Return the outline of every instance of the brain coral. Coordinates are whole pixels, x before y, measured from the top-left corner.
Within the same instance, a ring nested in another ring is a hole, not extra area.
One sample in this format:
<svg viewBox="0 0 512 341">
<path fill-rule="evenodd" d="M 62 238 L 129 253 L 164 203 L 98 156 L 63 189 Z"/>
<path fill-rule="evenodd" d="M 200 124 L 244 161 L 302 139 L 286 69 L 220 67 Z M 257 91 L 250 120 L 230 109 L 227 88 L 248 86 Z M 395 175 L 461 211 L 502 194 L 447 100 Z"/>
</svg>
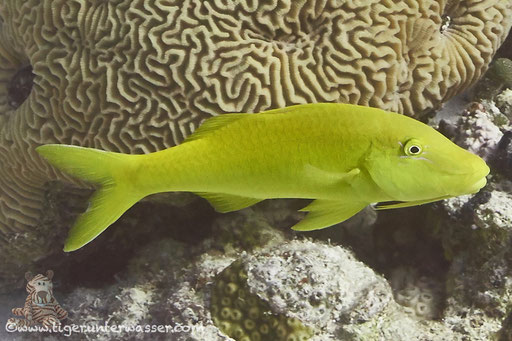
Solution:
<svg viewBox="0 0 512 341">
<path fill-rule="evenodd" d="M 44 196 L 43 183 L 61 176 L 37 157 L 33 147 L 46 143 L 69 143 L 131 153 L 150 152 L 179 143 L 207 117 L 224 112 L 253 112 L 292 104 L 320 101 L 338 101 L 369 105 L 413 115 L 434 107 L 476 81 L 484 70 L 509 30 L 512 4 L 510 0 L 356 0 L 154 0 L 0 0 L 0 251 L 0 257 L 29 252 L 35 258 L 47 252 L 49 246 L 44 241 L 48 232 L 39 226 Z M 14 75 L 31 65 L 34 75 L 33 86 L 27 99 L 17 107 L 8 99 Z M 0 277 L 8 276 L 12 269 L 2 266 Z"/>
</svg>

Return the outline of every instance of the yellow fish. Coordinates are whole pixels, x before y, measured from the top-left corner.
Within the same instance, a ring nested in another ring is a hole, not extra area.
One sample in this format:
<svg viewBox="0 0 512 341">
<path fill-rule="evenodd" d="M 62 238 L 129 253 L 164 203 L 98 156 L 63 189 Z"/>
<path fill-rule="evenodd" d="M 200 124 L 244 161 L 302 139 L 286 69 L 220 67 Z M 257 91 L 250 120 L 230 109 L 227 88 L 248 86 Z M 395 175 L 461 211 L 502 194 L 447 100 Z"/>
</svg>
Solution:
<svg viewBox="0 0 512 341">
<path fill-rule="evenodd" d="M 459 147 L 432 128 L 412 118 L 374 108 L 344 104 L 325 103 L 299 105 L 253 114 L 226 114 L 207 119 L 183 144 L 146 155 L 131 155 L 74 146 L 54 144 L 39 146 L 36 150 L 54 166 L 79 178 L 102 185 L 92 197 L 89 207 L 77 220 L 69 234 L 64 250 L 73 251 L 93 240 L 135 203 L 150 194 L 171 191 L 193 192 L 207 199 L 218 212 L 227 212 L 241 209 L 270 198 L 306 198 L 315 200 L 302 210 L 310 213 L 292 228 L 301 231 L 321 229 L 341 222 L 349 218 L 369 204 L 390 201 L 401 201 L 397 204 L 376 206 L 380 209 L 414 206 L 464 194 L 477 193 L 485 184 L 489 168 L 481 158 Z"/>
</svg>

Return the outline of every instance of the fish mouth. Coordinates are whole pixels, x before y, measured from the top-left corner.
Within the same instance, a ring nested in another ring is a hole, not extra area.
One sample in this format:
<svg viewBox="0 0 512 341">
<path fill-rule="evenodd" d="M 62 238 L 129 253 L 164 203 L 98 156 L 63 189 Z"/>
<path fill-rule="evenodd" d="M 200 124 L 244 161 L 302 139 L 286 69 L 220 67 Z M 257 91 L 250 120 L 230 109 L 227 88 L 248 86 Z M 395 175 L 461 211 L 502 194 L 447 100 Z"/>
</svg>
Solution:
<svg viewBox="0 0 512 341">
<path fill-rule="evenodd" d="M 485 176 L 484 176 L 473 184 L 474 185 L 470 186 L 468 193 L 471 194 L 477 193 L 477 192 L 487 184 L 487 180 Z"/>
<path fill-rule="evenodd" d="M 486 176 L 490 173 L 490 169 L 486 163 L 482 159 L 483 165 L 482 167 L 478 167 L 478 171 L 473 174 L 476 175 L 476 176 L 478 180 L 473 183 L 468 189 L 468 194 L 472 194 L 476 193 L 487 184 L 487 180 Z"/>
</svg>

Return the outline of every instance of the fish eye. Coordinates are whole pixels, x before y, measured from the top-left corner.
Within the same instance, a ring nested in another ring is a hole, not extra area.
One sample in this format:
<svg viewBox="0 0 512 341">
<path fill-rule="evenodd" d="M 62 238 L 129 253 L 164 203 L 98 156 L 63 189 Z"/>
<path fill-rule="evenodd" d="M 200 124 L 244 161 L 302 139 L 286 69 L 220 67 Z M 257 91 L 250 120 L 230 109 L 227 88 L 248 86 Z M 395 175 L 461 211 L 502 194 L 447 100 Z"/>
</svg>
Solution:
<svg viewBox="0 0 512 341">
<path fill-rule="evenodd" d="M 420 153 L 421 151 L 420 147 L 415 145 L 411 145 L 413 146 L 410 146 L 408 150 L 410 154 L 411 154 L 415 155 Z"/>
<path fill-rule="evenodd" d="M 422 145 L 417 140 L 413 139 L 412 139 L 408 141 L 404 147 L 404 153 L 409 156 L 416 156 L 421 154 L 423 150 Z"/>
</svg>

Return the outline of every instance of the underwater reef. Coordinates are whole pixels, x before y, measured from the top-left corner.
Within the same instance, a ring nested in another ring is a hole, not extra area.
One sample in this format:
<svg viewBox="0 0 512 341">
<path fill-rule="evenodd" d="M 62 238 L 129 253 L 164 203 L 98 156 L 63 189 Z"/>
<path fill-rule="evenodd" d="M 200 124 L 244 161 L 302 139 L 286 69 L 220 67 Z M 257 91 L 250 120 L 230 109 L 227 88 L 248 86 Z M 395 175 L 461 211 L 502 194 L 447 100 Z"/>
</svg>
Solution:
<svg viewBox="0 0 512 341">
<path fill-rule="evenodd" d="M 180 223 L 187 230 L 192 223 L 197 230 L 207 223 L 209 229 L 187 240 L 178 234 L 170 237 L 163 234 L 153 240 L 123 240 L 130 245 L 139 245 L 126 259 L 113 278 L 100 280 L 86 265 L 91 263 L 95 271 L 102 270 L 109 263 L 104 254 L 89 254 L 82 254 L 81 274 L 61 266 L 61 285 L 53 290 L 60 303 L 69 313 L 68 323 L 83 325 L 103 325 L 107 320 L 110 325 L 165 325 L 174 327 L 172 332 L 147 334 L 130 331 L 89 333 L 71 336 L 11 334 L 12 340 L 43 340 L 50 336 L 54 339 L 124 340 L 231 341 L 275 340 L 327 341 L 332 340 L 418 340 L 503 341 L 512 339 L 512 253 L 512 152 L 511 89 L 503 88 L 482 100 L 478 92 L 463 93 L 463 109 L 445 117 L 441 111 L 431 123 L 454 141 L 485 158 L 492 170 L 487 186 L 475 195 L 458 197 L 423 206 L 380 212 L 368 208 L 349 220 L 333 228 L 318 231 L 305 235 L 290 231 L 287 227 L 302 215 L 295 209 L 303 204 L 303 200 L 269 200 L 241 211 L 228 214 L 211 214 L 206 202 L 190 202 L 180 210 L 208 216 L 204 221 L 184 216 L 177 221 L 151 215 L 151 207 L 170 199 L 159 197 L 143 211 L 129 214 L 129 219 L 136 223 L 135 213 L 142 215 L 167 229 L 179 229 Z M 97 240 L 100 245 L 108 247 L 107 240 Z M 111 245 L 115 252 L 124 251 L 119 246 Z"/>
<path fill-rule="evenodd" d="M 512 341 L 512 109 L 511 34 L 498 51 L 511 26 L 512 1 L 453 1 L 389 2 L 301 1 L 124 1 L 25 1 L 0 1 L 0 293 L 0 323 L 6 322 L 12 308 L 24 305 L 24 272 L 55 271 L 53 294 L 69 315 L 62 325 L 173 325 L 173 332 L 144 333 L 129 331 L 65 335 L 44 333 L 0 333 L 0 340 L 113 340 L 242 341 L 273 340 L 365 340 Z M 306 234 L 288 230 L 302 217 L 303 200 L 267 200 L 240 212 L 216 214 L 207 202 L 190 194 L 160 194 L 140 203 L 91 244 L 68 255 L 60 251 L 69 226 L 86 205 L 91 189 L 44 164 L 33 150 L 42 143 L 62 142 L 133 153 L 149 152 L 177 144 L 209 116 L 231 111 L 252 111 L 310 101 L 335 101 L 368 104 L 409 114 L 425 120 L 456 143 L 484 158 L 491 168 L 487 186 L 475 195 L 458 197 L 423 206 L 378 212 L 369 207 L 339 226 Z"/>
<path fill-rule="evenodd" d="M 442 110 L 431 123 L 454 141 L 485 158 L 492 169 L 488 184 L 477 195 L 457 197 L 429 205 L 375 213 L 370 207 L 339 226 L 305 235 L 290 231 L 287 227 L 302 215 L 295 209 L 304 203 L 300 200 L 270 200 L 241 211 L 223 215 L 213 213 L 211 229 L 191 240 L 163 236 L 140 244 L 116 274 L 114 280 L 88 281 L 82 276 L 77 281 L 54 290 L 60 303 L 69 313 L 69 323 L 137 325 L 162 324 L 175 326 L 175 332 L 147 334 L 134 332 L 86 334 L 79 336 L 91 340 L 141 340 L 145 339 L 190 341 L 251 340 L 447 340 L 507 340 L 511 339 L 512 273 L 512 181 L 510 167 L 512 160 L 511 90 L 503 87 L 495 95 L 472 102 L 472 98 L 481 98 L 477 92 L 463 93 L 463 109 L 444 117 Z M 208 213 L 208 207 L 193 202 L 181 210 Z M 154 223 L 168 226 L 175 223 L 164 218 Z M 62 276 L 78 275 L 61 266 Z M 88 263 L 98 258 L 90 253 Z M 181 224 L 190 224 L 186 218 L 181 218 Z M 29 339 L 21 333 L 19 340 Z M 68 337 L 56 335 L 59 340 Z"/>
<path fill-rule="evenodd" d="M 512 2 L 501 0 L 479 1 L 475 0 L 373 1 L 361 2 L 314 0 L 232 1 L 168 0 L 164 1 L 86 0 L 1 0 L 0 6 L 0 258 L 8 260 L 0 269 L 1 287 L 21 286 L 19 279 L 27 267 L 58 250 L 75 213 L 85 208 L 73 188 L 71 202 L 60 200 L 72 209 L 63 211 L 51 198 L 56 197 L 53 180 L 74 181 L 42 161 L 33 149 L 40 144 L 66 143 L 128 153 L 147 153 L 178 144 L 206 118 L 228 112 L 254 112 L 299 103 L 332 101 L 369 105 L 420 117 L 475 83 L 481 76 L 511 27 Z"/>
</svg>

